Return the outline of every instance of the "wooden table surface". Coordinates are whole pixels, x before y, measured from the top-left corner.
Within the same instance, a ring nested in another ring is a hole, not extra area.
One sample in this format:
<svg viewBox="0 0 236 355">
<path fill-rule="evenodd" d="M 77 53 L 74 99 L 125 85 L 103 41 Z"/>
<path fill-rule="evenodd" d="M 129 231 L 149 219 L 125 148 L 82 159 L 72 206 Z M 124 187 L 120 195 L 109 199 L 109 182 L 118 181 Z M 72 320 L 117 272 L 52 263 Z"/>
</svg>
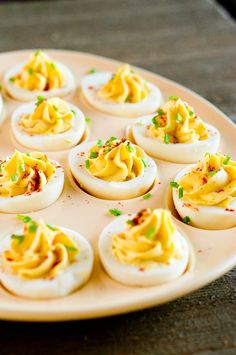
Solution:
<svg viewBox="0 0 236 355">
<path fill-rule="evenodd" d="M 118 0 L 99 0 L 87 1 L 63 0 L 65 1 L 5 2 L 0 4 L 0 51 L 30 48 L 53 48 L 70 49 L 94 53 L 128 62 L 151 70 L 184 84 L 212 102 L 236 121 L 236 26 L 232 19 L 212 0 Z M 103 319 L 52 324 L 39 324 L 0 322 L 0 354 L 31 354 L 130 354 L 236 354 L 236 268 L 225 276 L 206 287 L 188 296 L 166 305 L 135 313 Z"/>
</svg>

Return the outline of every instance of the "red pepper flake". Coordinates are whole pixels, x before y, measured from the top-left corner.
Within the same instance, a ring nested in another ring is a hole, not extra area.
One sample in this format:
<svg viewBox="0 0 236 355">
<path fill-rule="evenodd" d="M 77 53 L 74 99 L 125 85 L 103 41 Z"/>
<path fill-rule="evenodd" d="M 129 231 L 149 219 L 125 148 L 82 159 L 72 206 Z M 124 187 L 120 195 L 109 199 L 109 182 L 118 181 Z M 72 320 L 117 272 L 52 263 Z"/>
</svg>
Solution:
<svg viewBox="0 0 236 355">
<path fill-rule="evenodd" d="M 221 189 L 217 191 L 219 193 L 224 191 L 224 189 Z"/>
<path fill-rule="evenodd" d="M 208 181 L 207 177 L 205 176 L 203 176 L 202 179 L 204 183 L 207 183 Z"/>
<path fill-rule="evenodd" d="M 235 212 L 235 210 L 234 209 L 226 208 L 225 211 L 230 212 Z"/>
<path fill-rule="evenodd" d="M 145 270 L 145 268 L 141 267 L 138 269 L 140 272 L 144 272 Z"/>
<path fill-rule="evenodd" d="M 186 207 L 191 208 L 195 211 L 197 212 L 200 210 L 196 207 L 194 207 L 189 203 L 184 203 L 183 202 L 182 207 Z"/>
<path fill-rule="evenodd" d="M 204 251 L 200 249 L 196 252 L 201 253 Z"/>
<path fill-rule="evenodd" d="M 89 90 L 93 90 L 95 88 L 91 85 L 89 86 L 88 87 Z"/>
<path fill-rule="evenodd" d="M 57 165 L 56 168 L 61 168 L 62 166 L 61 165 Z"/>
<path fill-rule="evenodd" d="M 82 168 L 84 166 L 81 164 L 78 166 Z"/>
</svg>

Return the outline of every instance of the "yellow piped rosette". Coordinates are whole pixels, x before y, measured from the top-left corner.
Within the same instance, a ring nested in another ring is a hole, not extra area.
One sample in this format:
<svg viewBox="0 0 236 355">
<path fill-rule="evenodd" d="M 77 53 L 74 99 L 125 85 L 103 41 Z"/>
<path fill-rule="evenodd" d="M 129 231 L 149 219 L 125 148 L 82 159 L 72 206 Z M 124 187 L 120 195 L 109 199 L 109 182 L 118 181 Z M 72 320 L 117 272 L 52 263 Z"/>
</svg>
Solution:
<svg viewBox="0 0 236 355">
<path fill-rule="evenodd" d="M 229 156 L 218 154 L 206 154 L 205 158 L 201 161 L 179 180 L 179 188 L 183 188 L 183 201 L 185 201 L 196 205 L 211 206 L 216 206 L 224 208 L 228 208 L 230 204 L 236 197 L 236 162 L 231 160 Z"/>
<path fill-rule="evenodd" d="M 79 251 L 73 240 L 61 230 L 59 228 L 50 226 L 42 221 L 37 222 L 26 216 L 18 215 L 18 218 L 24 222 L 24 230 L 22 235 L 13 234 L 11 237 L 12 239 L 9 250 L 5 250 L 3 254 L 3 265 L 10 268 L 16 274 L 23 278 L 31 279 L 44 278 L 51 279 L 55 277 L 68 267 L 74 260 Z"/>
<path fill-rule="evenodd" d="M 192 107 L 177 97 L 170 97 L 170 98 L 164 107 L 158 110 L 157 115 L 152 118 L 152 123 L 148 129 L 150 136 L 162 142 L 169 143 L 191 143 L 207 139 L 210 136 L 204 123 L 195 113 Z"/>
<path fill-rule="evenodd" d="M 143 174 L 144 170 L 144 163 L 143 159 L 145 155 L 144 151 L 138 146 L 133 144 L 129 141 L 125 139 L 120 140 L 112 137 L 103 145 L 98 143 L 88 151 L 88 158 L 85 163 L 88 172 L 93 176 L 99 178 L 103 180 L 110 181 L 122 182 L 131 180 Z"/>
<path fill-rule="evenodd" d="M 60 70 L 56 64 L 51 60 L 49 56 L 42 51 L 38 50 L 31 57 L 28 63 L 23 67 L 22 71 L 15 76 L 9 79 L 13 84 L 21 88 L 32 91 L 38 90 L 41 91 L 49 91 L 58 88 L 62 88 L 65 84 L 65 79 L 64 75 Z"/>
<path fill-rule="evenodd" d="M 172 222 L 170 212 L 165 210 L 159 209 L 152 210 L 148 209 L 143 209 L 132 219 L 127 221 L 127 227 L 125 231 L 112 237 L 112 254 L 122 263 L 142 267 L 149 268 L 155 265 L 155 263 L 160 263 L 171 264 L 171 259 L 180 257 L 180 251 L 179 240 L 175 236 L 176 228 Z"/>
<path fill-rule="evenodd" d="M 39 97 L 34 112 L 31 114 L 27 114 L 23 115 L 19 121 L 20 128 L 29 134 L 34 135 L 46 135 L 61 134 L 67 132 L 72 127 L 73 123 L 74 116 L 72 112 L 65 101 L 59 98 L 46 99 Z"/>
<path fill-rule="evenodd" d="M 119 103 L 137 103 L 142 101 L 148 97 L 150 90 L 147 84 L 146 80 L 136 73 L 131 69 L 130 65 L 126 64 L 116 70 L 117 71 L 109 81 L 100 88 L 98 92 L 98 96 L 103 99 L 110 100 Z"/>
<path fill-rule="evenodd" d="M 26 194 L 30 194 L 35 191 L 41 191 L 43 187 L 47 184 L 55 172 L 55 166 L 50 162 L 45 154 L 39 152 L 23 153 L 16 150 L 14 154 L 7 160 L 0 163 L 0 197 L 13 197 L 19 195 Z"/>
</svg>

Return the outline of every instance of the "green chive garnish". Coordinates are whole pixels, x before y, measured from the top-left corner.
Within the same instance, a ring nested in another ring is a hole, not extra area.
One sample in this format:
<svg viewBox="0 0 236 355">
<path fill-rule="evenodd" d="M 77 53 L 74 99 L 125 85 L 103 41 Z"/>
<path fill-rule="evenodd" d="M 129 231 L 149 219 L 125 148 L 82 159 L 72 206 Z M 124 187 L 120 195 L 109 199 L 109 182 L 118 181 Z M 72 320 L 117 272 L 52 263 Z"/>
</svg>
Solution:
<svg viewBox="0 0 236 355">
<path fill-rule="evenodd" d="M 21 220 L 23 223 L 28 223 L 32 221 L 32 218 L 30 216 L 20 215 L 22 214 L 18 214 L 16 215 L 17 219 Z"/>
<path fill-rule="evenodd" d="M 122 215 L 122 212 L 120 210 L 116 209 L 109 209 L 110 214 L 112 214 L 114 216 L 118 216 Z"/>
<path fill-rule="evenodd" d="M 155 235 L 155 228 L 154 227 L 150 227 L 145 234 L 145 237 L 148 239 L 152 239 Z"/>
<path fill-rule="evenodd" d="M 97 145 L 100 149 L 103 145 L 103 143 L 101 139 L 100 138 L 97 142 Z"/>
<path fill-rule="evenodd" d="M 25 236 L 24 238 L 24 235 L 20 235 L 14 234 L 12 236 L 11 234 L 11 239 L 18 241 L 18 244 L 21 244 L 24 240 Z"/>
<path fill-rule="evenodd" d="M 159 116 L 161 116 L 165 114 L 165 113 L 162 109 L 158 109 L 157 113 L 158 113 Z"/>
<path fill-rule="evenodd" d="M 179 187 L 178 192 L 178 196 L 180 200 L 183 196 L 183 191 L 184 191 L 183 187 Z"/>
<path fill-rule="evenodd" d="M 24 153 L 29 157 L 32 155 L 28 152 Z"/>
<path fill-rule="evenodd" d="M 211 170 L 213 171 L 209 171 L 208 174 L 208 175 L 212 177 L 213 176 L 218 172 L 215 170 Z"/>
<path fill-rule="evenodd" d="M 85 120 L 87 124 L 90 124 L 91 122 L 91 118 L 87 117 L 86 116 Z"/>
<path fill-rule="evenodd" d="M 16 79 L 14 77 L 10 77 L 12 78 L 9 78 L 9 81 L 13 83 L 13 81 L 14 83 Z"/>
<path fill-rule="evenodd" d="M 185 223 L 186 224 L 190 224 L 191 221 L 189 216 L 185 216 L 182 220 L 184 224 Z"/>
<path fill-rule="evenodd" d="M 172 100 L 176 101 L 180 98 L 177 96 L 171 95 L 173 96 L 169 96 L 168 100 Z"/>
<path fill-rule="evenodd" d="M 133 146 L 132 148 L 131 144 L 127 144 L 127 146 L 126 146 L 129 152 L 132 153 L 133 151 Z"/>
<path fill-rule="evenodd" d="M 20 172 L 24 172 L 25 171 L 25 167 L 24 163 L 21 163 L 19 166 L 19 170 Z"/>
<path fill-rule="evenodd" d="M 98 153 L 96 152 L 91 152 L 90 154 L 90 158 L 93 159 L 97 158 L 98 157 Z"/>
<path fill-rule="evenodd" d="M 72 112 L 75 117 L 76 115 L 76 111 L 73 109 L 71 109 L 71 113 Z"/>
<path fill-rule="evenodd" d="M 129 102 L 130 98 L 128 95 L 125 100 L 126 103 Z"/>
<path fill-rule="evenodd" d="M 193 116 L 194 114 L 194 112 L 190 110 L 189 113 L 190 116 Z"/>
<path fill-rule="evenodd" d="M 176 121 L 177 123 L 181 123 L 183 120 L 183 119 L 180 113 L 177 113 L 176 117 Z"/>
<path fill-rule="evenodd" d="M 43 96 L 39 95 L 37 98 L 36 106 L 38 107 L 45 99 Z"/>
<path fill-rule="evenodd" d="M 31 73 L 31 76 L 34 72 L 33 68 L 29 68 L 28 71 L 30 75 Z"/>
<path fill-rule="evenodd" d="M 52 69 L 56 69 L 56 64 L 52 62 L 51 61 L 50 65 Z"/>
<path fill-rule="evenodd" d="M 33 221 L 29 226 L 29 232 L 32 233 L 36 232 L 38 227 L 36 222 Z"/>
<path fill-rule="evenodd" d="M 34 55 L 37 56 L 41 53 L 41 50 L 37 50 Z"/>
<path fill-rule="evenodd" d="M 164 142 L 165 144 L 169 144 L 170 138 L 169 134 L 167 133 L 165 133 L 164 138 Z"/>
<path fill-rule="evenodd" d="M 87 73 L 89 74 L 93 74 L 97 72 L 97 69 L 95 68 L 91 68 L 90 71 L 89 69 Z"/>
<path fill-rule="evenodd" d="M 130 219 L 126 221 L 127 224 L 133 226 L 135 225 L 135 222 L 132 220 Z"/>
<path fill-rule="evenodd" d="M 227 165 L 229 162 L 231 158 L 229 155 L 226 155 L 224 160 L 223 163 L 225 165 Z"/>
<path fill-rule="evenodd" d="M 78 250 L 79 249 L 73 246 L 70 246 L 64 245 L 67 250 L 73 252 L 77 252 Z"/>
<path fill-rule="evenodd" d="M 56 231 L 56 228 L 55 228 L 49 224 L 46 224 L 46 225 L 48 228 L 49 229 L 53 231 Z"/>
<path fill-rule="evenodd" d="M 90 166 L 90 163 L 88 159 L 86 159 L 85 162 L 85 166 L 88 170 Z"/>
<path fill-rule="evenodd" d="M 210 153 L 208 152 L 206 152 L 204 156 L 210 158 Z"/>
<path fill-rule="evenodd" d="M 152 123 L 153 123 L 156 129 L 157 129 L 159 125 L 157 120 L 157 116 L 154 116 L 152 119 Z"/>
<path fill-rule="evenodd" d="M 11 176 L 11 180 L 14 182 L 16 182 L 18 179 L 18 175 L 19 174 L 15 173 Z"/>
<path fill-rule="evenodd" d="M 153 196 L 152 195 L 151 193 L 148 193 L 144 195 L 143 198 L 145 200 L 149 199 Z"/>
<path fill-rule="evenodd" d="M 170 186 L 174 188 L 178 188 L 179 186 L 178 182 L 175 181 L 171 181 L 170 184 Z"/>
<path fill-rule="evenodd" d="M 141 157 L 142 164 L 143 162 L 144 167 L 147 167 L 147 165 L 144 159 L 142 158 Z"/>
</svg>

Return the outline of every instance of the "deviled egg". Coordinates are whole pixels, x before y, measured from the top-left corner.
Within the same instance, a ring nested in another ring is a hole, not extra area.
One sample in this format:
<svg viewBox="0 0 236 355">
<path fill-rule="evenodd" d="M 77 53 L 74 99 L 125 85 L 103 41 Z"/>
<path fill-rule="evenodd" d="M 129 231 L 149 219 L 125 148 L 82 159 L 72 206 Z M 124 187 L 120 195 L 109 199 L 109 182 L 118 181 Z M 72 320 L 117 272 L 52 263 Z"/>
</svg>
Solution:
<svg viewBox="0 0 236 355">
<path fill-rule="evenodd" d="M 151 83 L 146 81 L 142 76 L 137 73 L 127 64 L 117 69 L 116 73 L 108 72 L 98 72 L 88 75 L 82 80 L 81 85 L 83 94 L 89 103 L 96 108 L 111 115 L 130 117 L 135 117 L 146 114 L 153 113 L 160 106 L 162 97 L 159 89 Z"/>
<path fill-rule="evenodd" d="M 12 131 L 17 141 L 24 146 L 41 151 L 55 151 L 70 148 L 76 145 L 81 139 L 85 131 L 85 118 L 83 113 L 75 106 L 57 97 L 49 99 L 39 96 L 37 102 L 25 104 L 17 108 L 12 116 L 11 125 Z"/>
<path fill-rule="evenodd" d="M 62 191 L 64 184 L 64 172 L 59 163 L 49 160 L 47 156 L 40 152 L 22 153 L 16 150 L 12 156 L 0 161 L 0 212 L 15 213 L 21 213 L 39 210 L 45 208 L 56 201 L 59 197 Z"/>
<path fill-rule="evenodd" d="M 87 282 L 91 274 L 94 260 L 92 248 L 86 239 L 77 232 L 69 229 L 50 225 L 45 223 L 41 220 L 37 221 L 28 216 L 17 215 L 23 221 L 24 227 L 13 234 L 5 237 L 0 243 L 0 279 L 4 287 L 13 293 L 27 298 L 40 299 L 56 298 L 65 296 L 77 289 Z"/>
<path fill-rule="evenodd" d="M 9 95 L 18 100 L 23 101 L 33 101 L 40 95 L 47 97 L 53 97 L 57 96 L 62 97 L 68 95 L 75 87 L 74 77 L 70 69 L 62 63 L 54 61 L 45 53 L 38 49 L 36 52 L 32 54 L 28 62 L 19 63 L 8 70 L 4 77 L 4 82 L 5 88 Z"/>
<path fill-rule="evenodd" d="M 189 246 L 185 238 L 176 228 L 171 218 L 170 212 L 160 209 L 143 209 L 135 215 L 123 215 L 119 217 L 107 226 L 102 232 L 99 241 L 99 252 L 100 258 L 105 269 L 112 279 L 124 284 L 132 286 L 149 286 L 156 285 L 168 282 L 182 275 L 186 270 L 189 260 Z"/>
<path fill-rule="evenodd" d="M 128 199 L 140 196 L 148 191 L 152 187 L 157 175 L 157 168 L 155 163 L 151 158 L 147 156 L 143 150 L 126 139 L 119 139 L 112 137 L 106 141 L 101 140 L 83 143 L 72 149 L 69 154 L 69 163 L 72 174 L 82 188 L 91 194 L 99 198 L 116 200 L 121 199 Z"/>
<path fill-rule="evenodd" d="M 164 107 L 159 109 L 156 114 L 143 117 L 137 120 L 132 127 L 132 134 L 136 143 L 146 151 L 146 153 L 154 157 L 173 162 L 180 163 L 190 163 L 197 162 L 207 152 L 214 153 L 217 151 L 220 141 L 220 133 L 215 127 L 202 121 L 200 117 L 195 113 L 193 108 L 176 96 L 171 96 Z"/>
<path fill-rule="evenodd" d="M 183 169 L 171 183 L 173 190 L 173 199 L 175 207 L 184 222 L 196 227 L 207 229 L 224 229 L 236 226 L 236 162 L 231 160 L 229 156 L 218 154 L 211 154 L 207 153 L 204 158 L 195 165 Z"/>
</svg>

